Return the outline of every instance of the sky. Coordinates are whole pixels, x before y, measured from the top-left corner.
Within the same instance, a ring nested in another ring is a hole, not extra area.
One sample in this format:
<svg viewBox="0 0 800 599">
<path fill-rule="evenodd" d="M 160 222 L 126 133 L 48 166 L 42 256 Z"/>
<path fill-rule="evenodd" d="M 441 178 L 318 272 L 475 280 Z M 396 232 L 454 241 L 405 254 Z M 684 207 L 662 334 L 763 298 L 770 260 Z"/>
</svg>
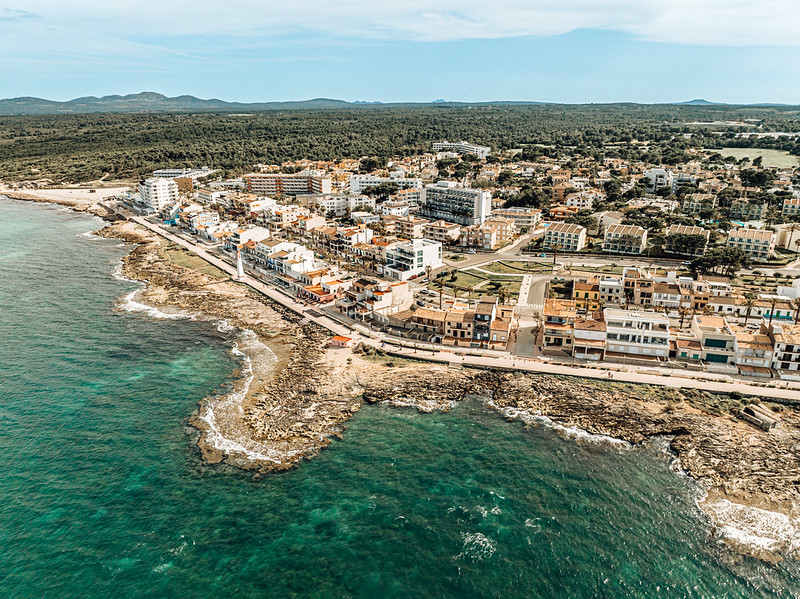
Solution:
<svg viewBox="0 0 800 599">
<path fill-rule="evenodd" d="M 273 0 L 127 0 L 123 2 L 81 0 L 0 0 L 0 97 L 34 96 L 57 100 L 145 91 L 247 102 L 297 100 L 324 97 L 355 101 L 405 102 L 509 100 L 559 102 L 674 102 L 700 98 L 727 103 L 800 103 L 800 0 L 393 0 L 291 0 L 278 3 Z"/>
</svg>

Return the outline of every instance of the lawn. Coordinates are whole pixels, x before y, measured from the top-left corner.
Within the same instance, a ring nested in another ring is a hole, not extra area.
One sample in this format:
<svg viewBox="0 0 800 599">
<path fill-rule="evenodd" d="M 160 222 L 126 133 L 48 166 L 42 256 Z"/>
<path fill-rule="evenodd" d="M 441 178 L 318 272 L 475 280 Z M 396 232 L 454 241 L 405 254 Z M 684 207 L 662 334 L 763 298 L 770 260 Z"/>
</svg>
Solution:
<svg viewBox="0 0 800 599">
<path fill-rule="evenodd" d="M 496 261 L 485 265 L 481 265 L 480 268 L 494 273 L 503 274 L 517 274 L 521 275 L 537 273 L 549 273 L 551 270 L 551 266 L 547 264 L 543 264 L 539 262 L 517 261 Z"/>
<path fill-rule="evenodd" d="M 458 291 L 472 287 L 474 288 L 483 283 L 481 286 L 468 295 L 471 300 L 484 295 L 499 296 L 501 288 L 502 289 L 511 297 L 516 297 L 519 293 L 522 281 L 522 277 L 517 277 L 497 275 L 486 275 L 480 272 L 472 273 L 468 271 L 457 271 L 456 280 L 451 282 L 449 276 L 441 279 L 444 283 L 445 288 L 449 288 L 454 295 L 466 294 L 465 291 Z M 492 282 L 497 282 L 501 284 L 500 288 L 495 289 L 490 286 Z"/>
<path fill-rule="evenodd" d="M 222 280 L 230 277 L 221 270 L 210 264 L 193 252 L 191 252 L 175 244 L 170 244 L 162 250 L 163 255 L 171 262 L 176 265 L 194 270 L 217 280 Z"/>
<path fill-rule="evenodd" d="M 792 155 L 787 152 L 778 150 L 755 148 L 724 148 L 720 149 L 709 149 L 705 151 L 719 152 L 723 157 L 732 156 L 739 160 L 746 157 L 752 160 L 759 156 L 763 156 L 763 165 L 782 168 L 796 168 L 798 165 L 798 157 Z"/>
</svg>

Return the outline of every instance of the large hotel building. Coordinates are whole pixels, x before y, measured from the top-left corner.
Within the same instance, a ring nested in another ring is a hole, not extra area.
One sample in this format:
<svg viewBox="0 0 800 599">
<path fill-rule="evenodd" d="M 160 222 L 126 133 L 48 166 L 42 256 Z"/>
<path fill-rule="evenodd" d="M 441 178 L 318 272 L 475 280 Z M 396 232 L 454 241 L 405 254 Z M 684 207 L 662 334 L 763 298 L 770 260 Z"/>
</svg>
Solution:
<svg viewBox="0 0 800 599">
<path fill-rule="evenodd" d="M 246 189 L 249 193 L 268 196 L 281 195 L 322 194 L 331 193 L 331 178 L 300 173 L 296 174 L 274 173 L 257 173 L 243 176 Z"/>
</svg>

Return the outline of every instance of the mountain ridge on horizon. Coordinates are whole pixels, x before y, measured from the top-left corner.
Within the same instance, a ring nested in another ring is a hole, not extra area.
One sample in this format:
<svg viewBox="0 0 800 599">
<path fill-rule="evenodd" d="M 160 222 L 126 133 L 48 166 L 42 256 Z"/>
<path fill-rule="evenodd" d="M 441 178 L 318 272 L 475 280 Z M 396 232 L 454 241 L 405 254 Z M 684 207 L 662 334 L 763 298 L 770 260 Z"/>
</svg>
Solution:
<svg viewBox="0 0 800 599">
<path fill-rule="evenodd" d="M 202 99 L 189 95 L 170 97 L 157 92 L 147 91 L 134 94 L 98 96 L 85 96 L 62 102 L 29 96 L 0 99 L 0 116 L 112 113 L 224 112 L 240 110 L 250 112 L 276 110 L 320 110 L 342 108 L 356 108 L 412 106 L 437 106 L 548 105 L 571 105 L 567 103 L 534 101 L 496 101 L 462 102 L 437 99 L 430 102 L 407 102 L 349 101 L 321 97 L 307 100 L 262 102 L 229 102 L 214 98 Z M 741 106 L 734 104 L 711 102 L 704 99 L 695 99 L 683 102 L 650 103 L 653 105 L 700 106 Z M 789 106 L 781 103 L 758 103 L 745 106 Z M 601 102 L 595 104 L 631 104 L 648 105 L 640 102 Z"/>
</svg>

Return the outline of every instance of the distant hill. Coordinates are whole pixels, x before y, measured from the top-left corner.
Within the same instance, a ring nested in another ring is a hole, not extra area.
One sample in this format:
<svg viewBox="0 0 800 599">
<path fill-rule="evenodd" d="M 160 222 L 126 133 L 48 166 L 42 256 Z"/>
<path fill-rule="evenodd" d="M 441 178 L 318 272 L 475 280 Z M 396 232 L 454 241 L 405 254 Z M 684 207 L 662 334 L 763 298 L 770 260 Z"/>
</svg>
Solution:
<svg viewBox="0 0 800 599">
<path fill-rule="evenodd" d="M 151 112 L 242 112 L 309 109 L 316 110 L 344 108 L 427 106 L 434 104 L 438 106 L 543 104 L 548 104 L 543 102 L 507 101 L 466 103 L 437 100 L 431 103 L 388 103 L 364 101 L 349 102 L 335 99 L 321 98 L 299 101 L 252 103 L 228 102 L 217 99 L 204 100 L 188 95 L 170 97 L 154 92 L 143 92 L 137 94 L 96 97 L 92 96 L 78 98 L 65 102 L 61 102 L 32 97 L 21 97 L 0 100 L 0 115 L 30 115 Z"/>
<path fill-rule="evenodd" d="M 514 101 L 453 102 L 441 99 L 420 103 L 387 103 L 368 101 L 347 102 L 342 100 L 325 98 L 296 101 L 254 103 L 229 102 L 217 99 L 202 99 L 189 95 L 170 97 L 154 92 L 142 92 L 137 94 L 82 97 L 63 102 L 31 97 L 20 97 L 0 100 L 0 115 L 34 115 L 112 113 L 147 113 L 174 112 L 191 113 L 214 112 L 249 112 L 287 110 L 318 110 L 354 108 L 365 109 L 380 107 L 445 107 L 546 105 L 569 106 L 552 102 Z M 674 106 L 727 107 L 735 105 L 711 102 L 703 99 L 695 99 L 691 101 L 665 104 Z M 648 106 L 635 103 L 613 103 L 601 105 L 614 106 Z M 784 106 L 779 104 L 753 104 L 752 106 Z"/>
<path fill-rule="evenodd" d="M 293 102 L 248 103 L 228 102 L 216 99 L 203 100 L 189 95 L 170 97 L 155 92 L 143 92 L 138 94 L 124 95 L 112 95 L 100 97 L 83 97 L 64 102 L 60 102 L 31 97 L 23 97 L 0 100 L 0 115 L 11 115 L 76 114 L 110 112 L 186 112 L 276 110 L 287 109 L 325 109 L 349 107 L 354 104 L 339 100 L 322 98 Z"/>
<path fill-rule="evenodd" d="M 712 102 L 708 101 L 704 99 L 694 99 L 692 100 L 683 102 L 675 103 L 678 105 L 704 106 L 709 106 L 720 105 L 720 103 Z"/>
</svg>

